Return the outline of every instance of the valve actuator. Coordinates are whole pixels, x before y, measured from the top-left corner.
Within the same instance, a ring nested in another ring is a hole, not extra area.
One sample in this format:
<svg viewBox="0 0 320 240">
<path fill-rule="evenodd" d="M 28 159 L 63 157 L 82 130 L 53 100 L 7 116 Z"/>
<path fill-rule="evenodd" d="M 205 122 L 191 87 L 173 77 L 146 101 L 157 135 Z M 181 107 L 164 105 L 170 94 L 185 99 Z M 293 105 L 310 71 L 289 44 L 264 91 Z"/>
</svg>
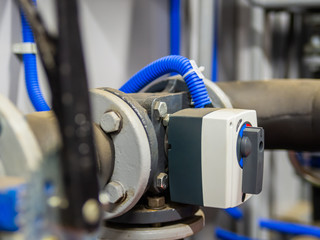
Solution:
<svg viewBox="0 0 320 240">
<path fill-rule="evenodd" d="M 255 110 L 203 108 L 205 109 L 185 109 L 175 113 L 170 116 L 168 135 L 168 146 L 169 176 L 170 194 L 171 200 L 176 202 L 210 207 L 225 208 L 234 207 L 249 199 L 251 195 L 260 193 L 262 188 L 263 166 L 264 138 L 264 133 L 263 129 L 257 127 L 257 119 Z"/>
</svg>

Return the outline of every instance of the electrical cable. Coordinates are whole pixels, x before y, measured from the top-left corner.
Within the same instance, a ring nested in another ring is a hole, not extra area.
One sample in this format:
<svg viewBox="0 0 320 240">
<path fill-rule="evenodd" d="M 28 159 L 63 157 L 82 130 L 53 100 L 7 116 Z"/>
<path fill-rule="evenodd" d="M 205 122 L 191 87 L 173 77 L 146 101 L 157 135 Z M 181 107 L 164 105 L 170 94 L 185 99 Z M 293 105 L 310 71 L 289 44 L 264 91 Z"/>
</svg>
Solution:
<svg viewBox="0 0 320 240">
<path fill-rule="evenodd" d="M 197 67 L 188 59 L 182 56 L 176 55 L 172 55 L 163 57 L 151 63 L 139 71 L 126 83 L 119 90 L 128 93 L 132 93 L 140 91 L 141 89 L 154 80 L 164 75 L 165 74 L 175 72 L 181 75 L 184 79 L 187 85 L 193 100 L 196 108 L 202 108 L 208 106 L 212 106 L 211 99 L 210 99 L 202 78 L 198 75 L 202 75 L 199 71 Z"/>
<path fill-rule="evenodd" d="M 222 229 L 218 227 L 216 228 L 215 229 L 215 234 L 218 239 L 227 240 L 254 240 L 254 239 L 247 237 L 238 235 L 238 234 Z"/>
<path fill-rule="evenodd" d="M 40 89 L 38 78 L 36 54 L 32 53 L 23 53 L 23 58 L 25 74 L 25 81 L 28 94 L 31 101 L 36 111 L 49 111 L 50 109 L 45 100 Z M 26 43 L 34 43 L 34 37 L 30 26 L 24 15 L 23 10 L 20 11 L 21 17 L 22 30 L 23 42 Z M 36 0 L 33 0 L 33 3 L 36 4 Z"/>
<path fill-rule="evenodd" d="M 267 228 L 267 229 L 287 234 L 299 235 L 303 235 L 314 236 L 319 238 L 320 236 L 320 228 L 318 227 L 300 224 L 285 222 L 267 219 L 260 219 L 259 222 L 259 226 L 262 228 Z"/>
</svg>

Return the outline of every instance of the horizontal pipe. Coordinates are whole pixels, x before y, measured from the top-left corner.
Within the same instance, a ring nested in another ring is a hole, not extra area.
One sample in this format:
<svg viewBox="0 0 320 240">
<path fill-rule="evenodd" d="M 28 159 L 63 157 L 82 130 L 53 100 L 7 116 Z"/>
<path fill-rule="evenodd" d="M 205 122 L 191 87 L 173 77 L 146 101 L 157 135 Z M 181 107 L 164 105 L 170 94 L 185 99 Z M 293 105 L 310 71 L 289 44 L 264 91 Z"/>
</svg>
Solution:
<svg viewBox="0 0 320 240">
<path fill-rule="evenodd" d="M 267 81 L 237 82 L 230 82 L 218 83 L 218 85 L 228 96 L 234 108 L 253 109 L 257 111 L 258 121 L 258 125 L 265 129 L 265 145 L 266 149 L 287 149 L 299 151 L 320 151 L 320 84 L 319 80 L 291 80 L 277 79 L 279 80 Z"/>
<path fill-rule="evenodd" d="M 41 112 L 37 112 L 26 115 L 26 118 L 37 140 L 42 151 L 45 156 L 54 152 L 60 150 L 62 141 L 56 117 L 52 111 L 45 111 Z M 93 126 L 95 141 L 95 148 L 97 153 L 98 169 L 98 173 L 102 186 L 103 187 L 110 179 L 113 172 L 114 166 L 114 148 L 113 143 L 110 137 L 104 133 L 98 125 L 94 124 Z"/>
</svg>

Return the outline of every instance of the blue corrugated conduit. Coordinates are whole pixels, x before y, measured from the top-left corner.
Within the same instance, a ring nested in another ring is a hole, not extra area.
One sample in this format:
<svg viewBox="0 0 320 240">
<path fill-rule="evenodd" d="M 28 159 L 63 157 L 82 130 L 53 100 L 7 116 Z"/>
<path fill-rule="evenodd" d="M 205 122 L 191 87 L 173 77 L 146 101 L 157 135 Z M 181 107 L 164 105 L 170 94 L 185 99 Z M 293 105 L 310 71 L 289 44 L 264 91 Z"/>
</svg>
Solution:
<svg viewBox="0 0 320 240">
<path fill-rule="evenodd" d="M 224 210 L 234 219 L 237 220 L 239 220 L 243 218 L 243 213 L 241 209 L 237 207 L 233 207 L 235 208 L 229 208 Z"/>
<path fill-rule="evenodd" d="M 218 239 L 225 240 L 254 240 L 254 239 L 247 237 L 241 236 L 232 232 L 219 228 L 216 228 L 215 231 L 216 236 Z"/>
<path fill-rule="evenodd" d="M 199 77 L 200 74 L 198 68 L 191 63 L 190 60 L 182 56 L 176 55 L 172 55 L 163 57 L 151 63 L 138 72 L 126 83 L 119 90 L 128 93 L 133 93 L 137 92 L 154 80 L 166 74 L 174 72 L 180 74 L 184 79 L 187 85 L 193 100 L 196 108 L 202 108 L 207 105 L 211 105 L 211 101 L 205 86 L 202 78 Z"/>
<path fill-rule="evenodd" d="M 36 55 L 32 53 L 26 53 L 28 54 L 23 54 L 23 58 L 25 74 L 25 80 L 28 94 L 31 101 L 36 111 L 49 111 L 50 109 L 45 100 L 40 89 L 38 79 L 37 66 Z M 34 43 L 34 37 L 31 28 L 24 15 L 22 11 L 21 12 L 21 18 L 22 28 L 23 42 L 26 43 Z M 34 4 L 36 4 L 36 0 L 33 0 Z"/>
<path fill-rule="evenodd" d="M 260 219 L 259 222 L 259 226 L 262 228 L 267 228 L 267 229 L 279 232 L 286 234 L 299 235 L 305 235 L 312 236 L 320 238 L 320 228 L 312 226 L 300 224 L 291 223 L 279 221 L 266 219 Z"/>
<path fill-rule="evenodd" d="M 180 30 L 181 32 L 180 25 L 181 25 L 180 22 L 181 22 L 180 17 L 180 0 L 171 0 L 170 3 L 170 54 L 173 55 L 179 55 L 180 53 Z"/>
</svg>

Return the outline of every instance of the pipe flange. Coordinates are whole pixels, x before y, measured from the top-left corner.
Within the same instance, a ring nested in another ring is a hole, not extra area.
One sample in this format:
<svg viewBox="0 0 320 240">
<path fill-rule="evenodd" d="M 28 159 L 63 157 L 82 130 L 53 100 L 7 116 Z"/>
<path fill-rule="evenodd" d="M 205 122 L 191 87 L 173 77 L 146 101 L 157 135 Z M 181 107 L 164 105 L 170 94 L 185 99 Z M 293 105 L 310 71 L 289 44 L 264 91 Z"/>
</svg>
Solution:
<svg viewBox="0 0 320 240">
<path fill-rule="evenodd" d="M 31 129 L 22 113 L 6 98 L 0 95 L 0 125 L 1 130 L 0 137 L 0 150 L 2 166 L 4 169 L 4 174 L 8 176 L 15 176 L 22 177 L 29 180 L 29 179 L 33 172 L 37 171 L 42 163 L 43 157 L 40 147 Z"/>
<path fill-rule="evenodd" d="M 104 215 L 104 219 L 110 219 L 123 214 L 136 205 L 146 190 L 148 185 L 151 170 L 152 154 L 150 139 L 150 134 L 148 135 L 144 122 L 149 120 L 146 117 L 142 122 L 141 118 L 133 108 L 121 96 L 117 95 L 118 90 L 106 89 L 94 89 L 90 91 L 93 110 L 93 121 L 96 123 L 100 123 L 102 116 L 107 112 L 114 111 L 122 117 L 121 130 L 110 134 L 114 144 L 115 154 L 115 159 L 114 170 L 110 181 L 119 183 L 123 186 L 124 196 L 123 200 L 111 203 Z"/>
</svg>

